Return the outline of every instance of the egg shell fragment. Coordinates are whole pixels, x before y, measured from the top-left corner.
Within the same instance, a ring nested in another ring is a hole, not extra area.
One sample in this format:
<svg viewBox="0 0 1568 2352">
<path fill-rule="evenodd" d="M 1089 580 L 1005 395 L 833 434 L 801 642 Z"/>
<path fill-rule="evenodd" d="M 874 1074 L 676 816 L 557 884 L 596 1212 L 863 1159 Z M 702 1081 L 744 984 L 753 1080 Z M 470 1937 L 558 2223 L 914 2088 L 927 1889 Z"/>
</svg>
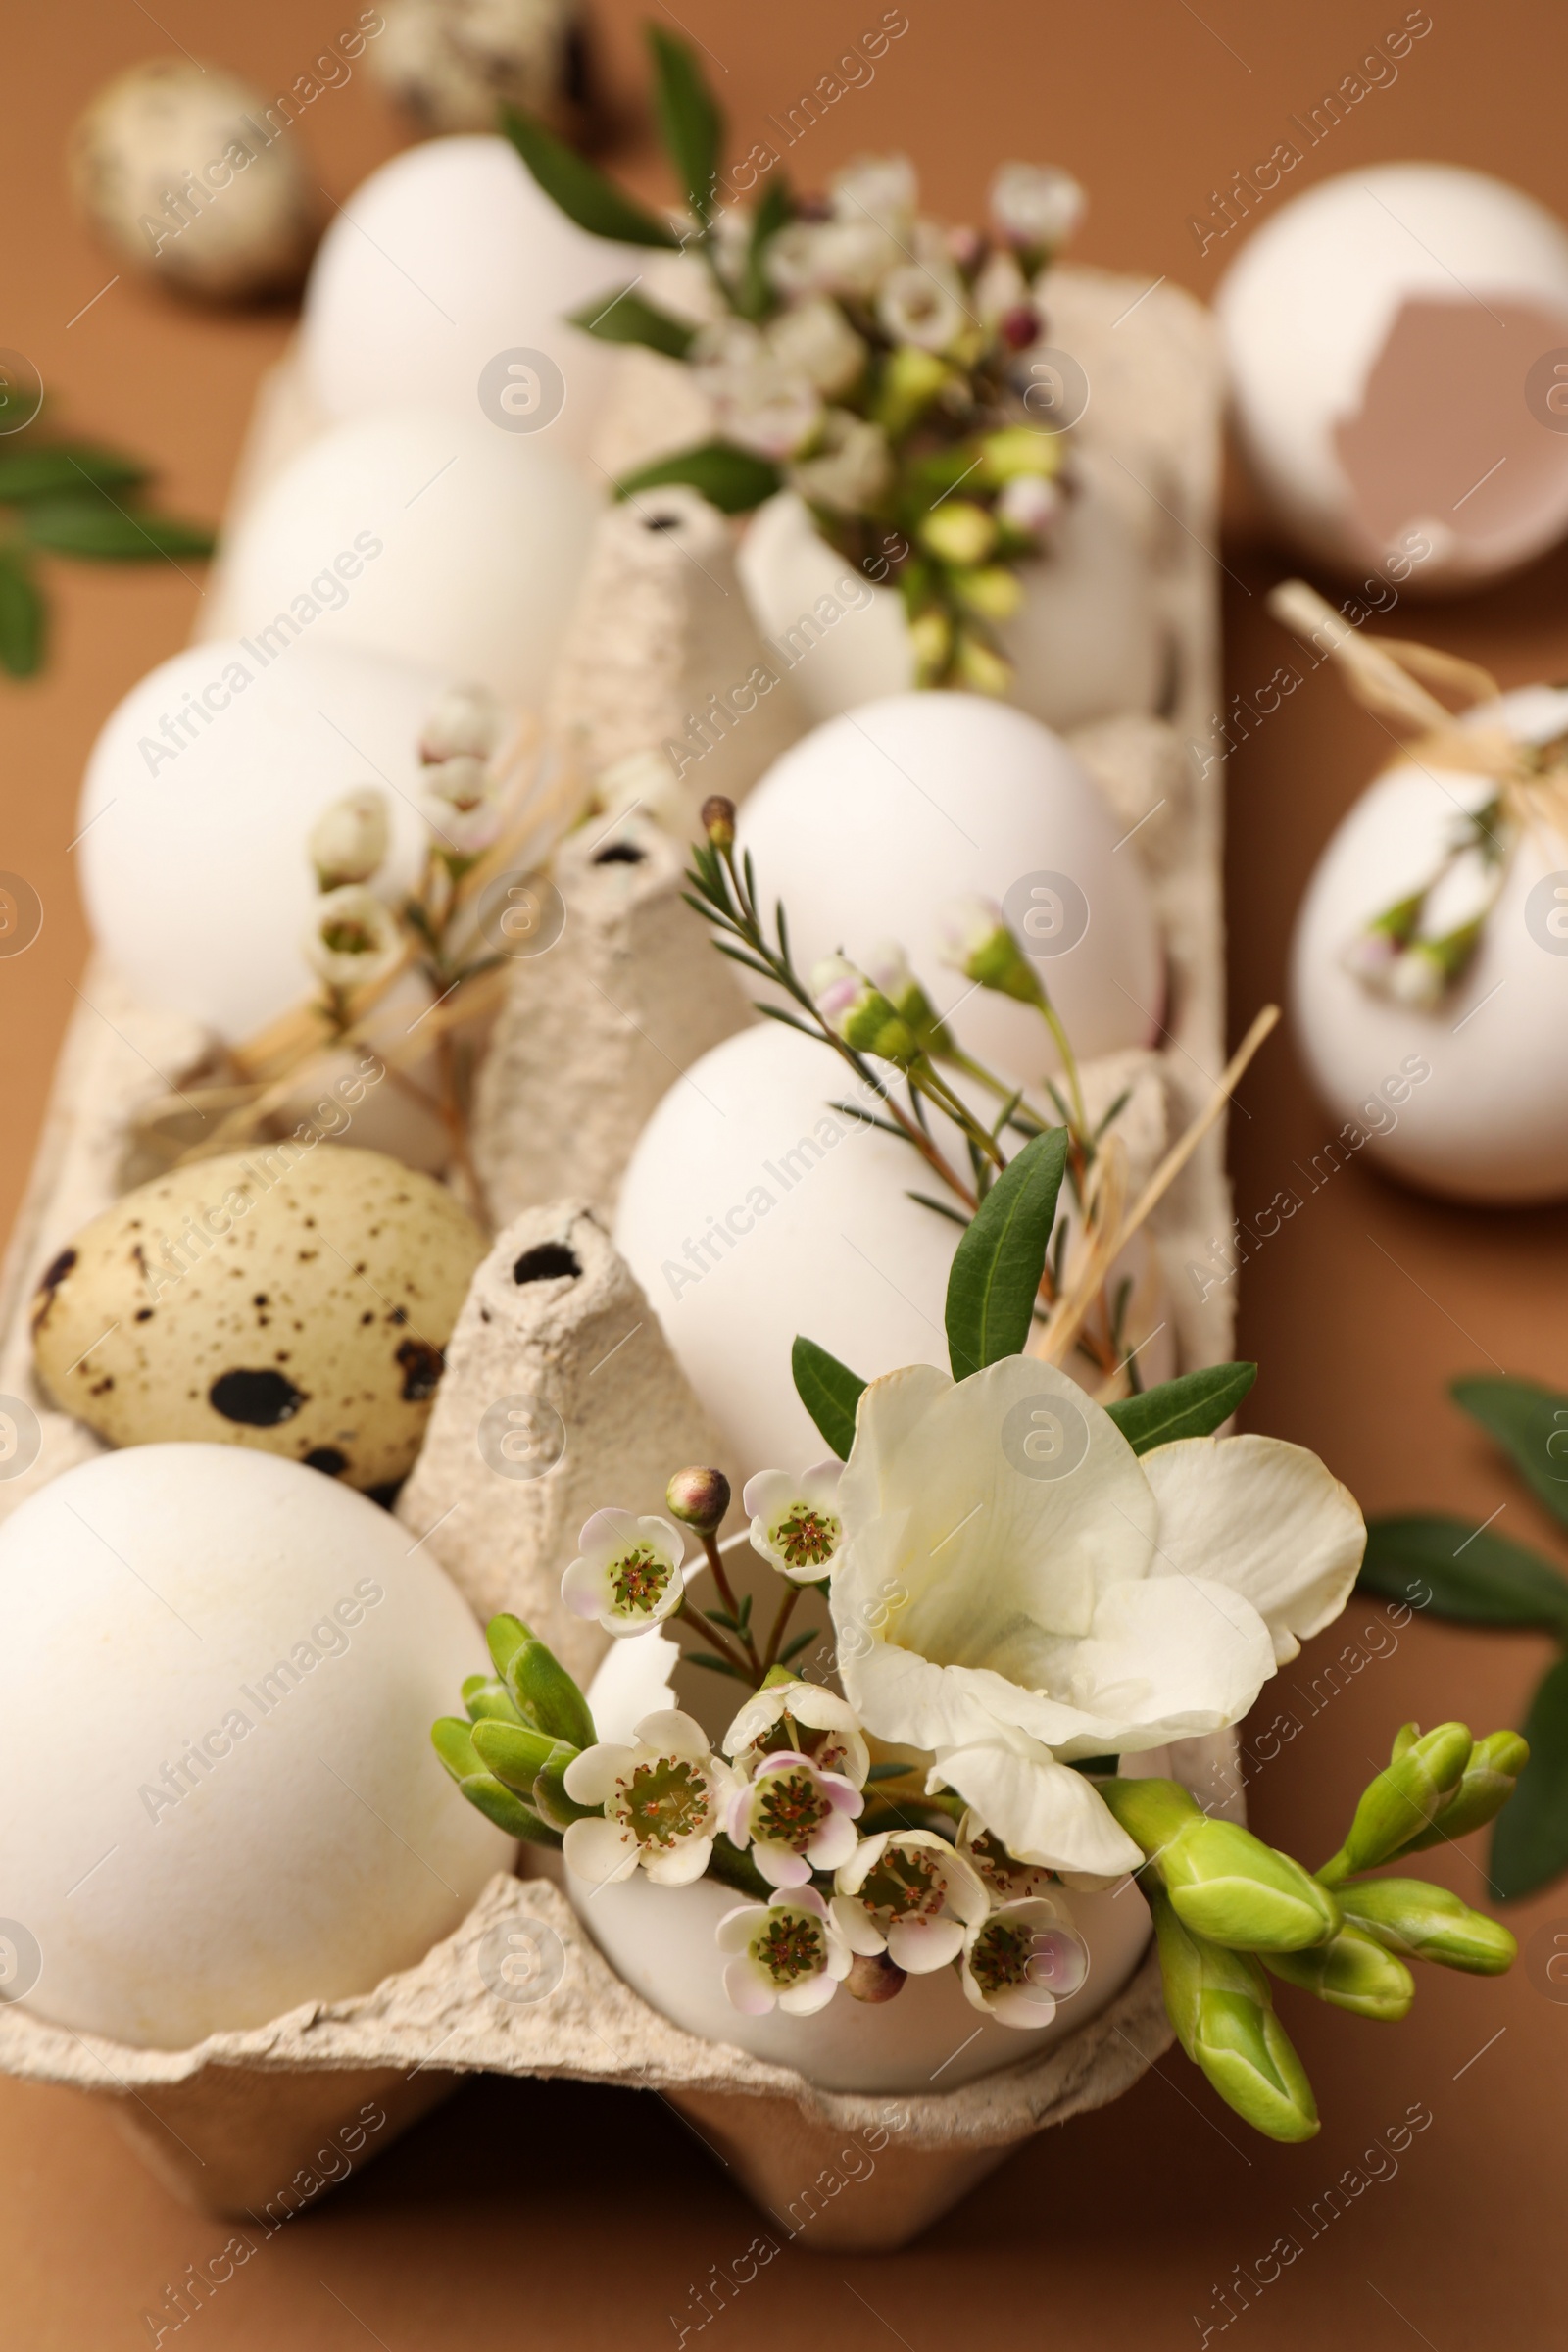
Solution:
<svg viewBox="0 0 1568 2352">
<path fill-rule="evenodd" d="M 445 1188 L 376 1152 L 286 1141 L 178 1168 L 124 1197 L 81 1231 L 46 1271 L 32 1305 L 37 1374 L 55 1400 L 116 1446 L 182 1440 L 250 1447 L 287 1456 L 361 1489 L 377 1489 L 401 1480 L 415 1461 L 456 1316 L 487 1246 L 478 1228 Z"/>
</svg>

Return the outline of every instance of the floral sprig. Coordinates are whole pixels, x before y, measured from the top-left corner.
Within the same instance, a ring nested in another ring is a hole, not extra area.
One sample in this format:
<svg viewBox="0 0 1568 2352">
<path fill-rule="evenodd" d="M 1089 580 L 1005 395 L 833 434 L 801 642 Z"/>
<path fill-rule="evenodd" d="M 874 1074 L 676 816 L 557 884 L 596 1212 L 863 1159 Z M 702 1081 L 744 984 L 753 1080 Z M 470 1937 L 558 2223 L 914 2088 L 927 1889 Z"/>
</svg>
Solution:
<svg viewBox="0 0 1568 2352">
<path fill-rule="evenodd" d="M 623 496 L 662 483 L 688 482 L 729 514 L 748 512 L 787 486 L 807 501 L 819 531 L 848 561 L 896 585 L 906 607 L 920 683 L 1006 693 L 1012 674 L 994 631 L 1023 601 L 1019 565 L 1042 554 L 1074 488 L 1061 430 L 1042 423 L 1052 396 L 1037 375 L 1050 268 L 1084 214 L 1083 190 L 1062 171 L 1010 162 L 993 179 L 988 229 L 943 226 L 918 215 L 915 172 L 903 156 L 863 160 L 837 173 L 825 198 L 797 198 L 776 167 L 753 210 L 717 202 L 725 123 L 693 48 L 657 25 L 649 28 L 660 123 L 685 207 L 670 220 L 642 208 L 530 117 L 506 109 L 502 122 L 540 186 L 581 229 L 644 246 L 688 252 L 702 267 L 690 294 L 702 319 L 678 316 L 630 286 L 595 299 L 572 322 L 607 341 L 641 345 L 688 366 L 715 416 L 716 436 L 630 474 L 616 486 Z"/>
</svg>

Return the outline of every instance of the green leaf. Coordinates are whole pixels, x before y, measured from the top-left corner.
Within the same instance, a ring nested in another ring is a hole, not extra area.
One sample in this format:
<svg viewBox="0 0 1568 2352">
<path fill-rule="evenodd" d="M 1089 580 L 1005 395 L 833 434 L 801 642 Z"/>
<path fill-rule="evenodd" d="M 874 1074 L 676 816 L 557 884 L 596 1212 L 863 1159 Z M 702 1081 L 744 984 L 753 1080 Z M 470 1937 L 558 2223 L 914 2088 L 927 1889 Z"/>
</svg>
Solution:
<svg viewBox="0 0 1568 2352">
<path fill-rule="evenodd" d="M 647 247 L 678 249 L 682 242 L 679 233 L 629 196 L 533 117 L 506 105 L 502 110 L 502 128 L 544 192 L 574 222 L 588 232 L 613 241 Z"/>
<path fill-rule="evenodd" d="M 657 107 L 663 140 L 691 207 L 705 224 L 710 216 L 724 129 L 723 117 L 706 81 L 694 49 L 657 24 L 649 24 L 647 32 L 655 70 Z"/>
<path fill-rule="evenodd" d="M 1359 1589 L 1467 1623 L 1543 1628 L 1568 1634 L 1568 1581 L 1547 1559 L 1486 1529 L 1478 1530 L 1458 1517 L 1438 1513 L 1394 1515 L 1369 1522 L 1367 1546 L 1358 1581 Z"/>
<path fill-rule="evenodd" d="M 756 320 L 765 318 L 774 307 L 777 299 L 767 274 L 767 253 L 772 240 L 794 216 L 794 200 L 782 172 L 775 172 L 755 211 L 747 254 L 739 307 L 746 318 Z"/>
<path fill-rule="evenodd" d="M 133 458 L 88 444 L 59 443 L 0 454 L 0 503 L 8 504 L 77 491 L 84 486 L 127 490 L 147 480 L 150 468 Z"/>
<path fill-rule="evenodd" d="M 813 1342 L 797 1335 L 792 1348 L 792 1369 L 797 1392 L 822 1437 L 839 1459 L 847 1460 L 854 1443 L 858 1400 L 867 1384 Z"/>
<path fill-rule="evenodd" d="M 1505 1377 L 1472 1376 L 1449 1384 L 1454 1401 L 1487 1431 L 1513 1461 L 1535 1494 L 1557 1520 L 1568 1523 L 1568 1396 L 1532 1382 Z"/>
<path fill-rule="evenodd" d="M 1231 1362 L 1182 1375 L 1136 1396 L 1110 1403 L 1106 1409 L 1138 1455 L 1177 1440 L 1209 1435 L 1219 1428 L 1249 1393 L 1256 1377 L 1256 1363 Z"/>
<path fill-rule="evenodd" d="M 42 665 L 46 629 L 46 608 L 21 554 L 0 548 L 0 667 L 15 678 L 32 677 Z"/>
<path fill-rule="evenodd" d="M 689 485 L 724 514 L 750 513 L 782 488 L 783 476 L 775 464 L 736 445 L 718 439 L 662 459 L 622 478 L 616 485 L 616 498 L 625 499 L 640 491 L 676 484 Z"/>
<path fill-rule="evenodd" d="M 646 301 L 628 288 L 606 303 L 597 300 L 569 317 L 569 322 L 605 341 L 619 344 L 644 346 L 677 361 L 685 360 L 697 331 L 670 314 Z"/>
<path fill-rule="evenodd" d="M 1490 1865 L 1494 1893 L 1503 1900 L 1521 1899 L 1568 1869 L 1568 1657 L 1552 1666 L 1538 1688 L 1523 1731 L 1531 1750 L 1513 1796 L 1498 1817 L 1493 1832 Z"/>
<path fill-rule="evenodd" d="M 1067 1134 L 1055 1127 L 1028 1143 L 995 1182 L 957 1245 L 949 1279 L 946 1303 L 946 1324 L 953 1374 L 958 1381 L 1004 1357 L 1020 1353 L 1028 1339 L 1065 1164 Z"/>
<path fill-rule="evenodd" d="M 172 556 L 206 557 L 212 553 L 216 535 L 209 529 L 151 512 L 138 512 L 118 507 L 107 493 L 98 493 L 83 485 L 78 495 L 32 501 L 21 510 L 21 521 L 31 543 L 50 552 L 95 561 L 143 562 Z"/>
</svg>

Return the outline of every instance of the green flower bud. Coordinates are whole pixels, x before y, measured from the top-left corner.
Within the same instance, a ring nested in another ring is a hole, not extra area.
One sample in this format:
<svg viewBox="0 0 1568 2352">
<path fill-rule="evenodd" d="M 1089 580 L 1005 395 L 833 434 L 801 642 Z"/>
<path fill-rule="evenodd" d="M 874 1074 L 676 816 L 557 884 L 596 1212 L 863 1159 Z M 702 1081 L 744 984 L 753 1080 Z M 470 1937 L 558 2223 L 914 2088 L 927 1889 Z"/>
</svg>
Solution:
<svg viewBox="0 0 1568 2352">
<path fill-rule="evenodd" d="M 954 903 L 942 912 L 939 951 L 943 961 L 982 987 L 1037 1007 L 1045 1005 L 1045 994 L 1039 976 L 1007 922 L 1004 908 L 995 901 L 971 896 Z"/>
<path fill-rule="evenodd" d="M 531 1797 L 535 1781 L 553 1754 L 559 1742 L 531 1728 L 485 1718 L 471 1726 L 471 1743 L 482 1767 L 523 1797 Z"/>
<path fill-rule="evenodd" d="M 1414 1981 L 1405 1965 L 1362 1930 L 1346 1924 L 1331 1940 L 1315 1949 L 1265 1955 L 1265 1966 L 1274 1975 L 1331 2004 L 1373 2019 L 1395 2023 L 1406 2016 L 1414 1996 Z"/>
<path fill-rule="evenodd" d="M 1407 1725 L 1396 1738 L 1391 1763 L 1367 1788 L 1357 1806 L 1351 1829 L 1342 1848 L 1316 1875 L 1325 1885 L 1336 1886 L 1348 1876 L 1374 1868 L 1394 1856 L 1430 1826 L 1468 1766 L 1474 1745 L 1467 1726 L 1451 1721 L 1423 1736 Z"/>
<path fill-rule="evenodd" d="M 1184 2049 L 1226 2102 L 1260 2132 L 1279 2141 L 1299 2142 L 1315 2135 L 1320 2126 L 1310 2085 L 1298 2058 L 1272 2008 L 1266 1978 L 1254 1959 L 1192 1936 L 1158 1886 L 1150 1886 L 1167 2011 Z"/>
<path fill-rule="evenodd" d="M 875 409 L 875 419 L 892 439 L 899 440 L 949 381 L 951 369 L 941 357 L 908 343 L 894 350 L 884 368 Z"/>
<path fill-rule="evenodd" d="M 568 1741 L 574 1750 L 594 1744 L 597 1736 L 591 1712 L 577 1684 L 545 1643 L 531 1637 L 509 1656 L 504 1679 L 523 1723 L 552 1739 Z"/>
<path fill-rule="evenodd" d="M 1529 1744 L 1517 1732 L 1498 1731 L 1474 1743 L 1465 1771 L 1427 1831 L 1406 1842 L 1404 1853 L 1414 1852 L 1462 1836 L 1491 1822 L 1512 1796 L 1518 1778 L 1529 1759 Z"/>
<path fill-rule="evenodd" d="M 579 1750 L 564 1741 L 559 1741 L 534 1779 L 532 1793 L 535 1807 L 544 1820 L 553 1828 L 564 1832 L 572 1822 L 602 1813 L 602 1805 L 582 1805 L 571 1798 L 564 1788 L 564 1773 Z"/>
<path fill-rule="evenodd" d="M 960 603 L 986 620 L 1002 621 L 1013 616 L 1023 601 L 1023 584 L 1017 573 L 1002 564 L 991 564 L 955 574 L 954 587 Z"/>
<path fill-rule="evenodd" d="M 470 1723 L 487 1717 L 514 1723 L 522 1720 L 505 1684 L 494 1677 L 477 1674 L 466 1678 L 462 1686 L 462 1695 Z"/>
<path fill-rule="evenodd" d="M 967 567 L 982 564 L 994 548 L 997 536 L 996 518 L 987 509 L 968 499 L 952 499 L 932 509 L 920 522 L 918 534 L 923 546 L 940 560 L 951 564 Z"/>
<path fill-rule="evenodd" d="M 960 632 L 956 649 L 956 665 L 963 682 L 973 691 L 997 697 L 1005 696 L 1013 682 L 1013 671 L 1010 664 L 981 640 L 965 632 Z"/>
<path fill-rule="evenodd" d="M 1025 474 L 1049 479 L 1060 471 L 1065 448 L 1060 434 L 1045 432 L 1034 426 L 1011 426 L 986 435 L 980 443 L 981 461 L 978 479 L 990 486 L 999 486 Z"/>
<path fill-rule="evenodd" d="M 840 955 L 820 959 L 811 972 L 811 989 L 816 1008 L 825 1025 L 855 1051 L 887 1059 L 904 1069 L 919 1057 L 919 1046 L 906 1023 L 901 1020 L 887 998 Z"/>
<path fill-rule="evenodd" d="M 1154 1858 L 1154 1864 L 1185 1926 L 1208 1940 L 1242 1951 L 1288 1952 L 1323 1945 L 1336 1935 L 1343 1922 L 1334 1896 L 1288 1855 L 1267 1845 L 1239 1825 L 1220 1819 L 1200 1818 L 1185 1827 Z"/>
<path fill-rule="evenodd" d="M 509 1658 L 525 1642 L 533 1639 L 532 1632 L 519 1618 L 510 1613 L 500 1613 L 490 1621 L 486 1633 L 487 1643 L 498 1674 L 504 1678 Z"/>
<path fill-rule="evenodd" d="M 1340 1890 L 1347 1917 L 1393 1952 L 1474 1974 L 1498 1975 L 1507 1971 L 1518 1952 L 1515 1938 L 1502 1924 L 1473 1910 L 1447 1888 L 1415 1880 L 1395 1878 L 1358 1882 Z"/>
<path fill-rule="evenodd" d="M 930 608 L 914 617 L 909 625 L 909 635 L 920 681 L 927 684 L 943 673 L 951 657 L 953 641 L 952 626 L 945 612 L 936 608 Z"/>
<path fill-rule="evenodd" d="M 560 1845 L 561 1834 L 547 1824 L 497 1778 L 484 1770 L 472 1744 L 470 1726 L 455 1718 L 443 1718 L 431 1727 L 432 1743 L 440 1760 L 466 1799 L 505 1833 L 518 1839 L 549 1845 Z"/>
<path fill-rule="evenodd" d="M 735 807 L 732 801 L 720 795 L 713 795 L 703 803 L 700 813 L 700 820 L 709 841 L 714 848 L 722 851 L 732 847 L 735 839 Z"/>
</svg>

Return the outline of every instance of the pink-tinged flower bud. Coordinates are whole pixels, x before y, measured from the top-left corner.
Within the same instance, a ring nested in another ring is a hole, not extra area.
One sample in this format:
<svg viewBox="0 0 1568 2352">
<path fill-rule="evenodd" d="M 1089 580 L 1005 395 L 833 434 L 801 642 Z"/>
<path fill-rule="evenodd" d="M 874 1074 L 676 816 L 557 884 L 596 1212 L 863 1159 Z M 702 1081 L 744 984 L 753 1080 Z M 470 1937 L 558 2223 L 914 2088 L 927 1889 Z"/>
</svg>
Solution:
<svg viewBox="0 0 1568 2352">
<path fill-rule="evenodd" d="M 463 755 L 487 760 L 497 748 L 505 727 L 505 716 L 500 704 L 486 687 L 472 686 L 456 689 L 446 695 L 425 723 L 419 742 L 420 759 L 429 765 Z"/>
<path fill-rule="evenodd" d="M 731 1496 L 731 1485 L 720 1470 L 710 1467 L 690 1467 L 673 1474 L 666 1488 L 666 1504 L 673 1517 L 701 1533 L 711 1533 L 720 1525 L 729 1507 Z"/>
<path fill-rule="evenodd" d="M 995 176 L 990 193 L 990 212 L 995 226 L 1008 244 L 1033 256 L 1053 253 L 1076 231 L 1088 205 L 1082 186 L 1062 170 L 1020 163 L 1004 164 Z"/>
<path fill-rule="evenodd" d="M 1004 341 L 1010 350 L 1019 351 L 1031 347 L 1039 338 L 1041 330 L 1041 317 L 1032 304 L 1024 303 L 1015 306 L 1004 312 L 999 322 L 999 330 Z"/>
<path fill-rule="evenodd" d="M 351 792 L 333 803 L 318 821 L 310 836 L 309 851 L 321 889 L 328 892 L 346 884 L 367 883 L 385 860 L 391 841 L 386 797 L 378 788 L 367 786 Z"/>
<path fill-rule="evenodd" d="M 704 801 L 700 813 L 701 821 L 710 843 L 716 849 L 725 850 L 733 846 L 735 835 L 735 807 L 732 801 L 722 796 L 714 795 Z"/>
<path fill-rule="evenodd" d="M 846 1992 L 856 1999 L 871 2005 L 879 2005 L 893 1998 L 902 1991 L 906 1981 L 906 1973 L 893 1962 L 887 1953 L 857 1953 L 843 1982 Z"/>
</svg>

